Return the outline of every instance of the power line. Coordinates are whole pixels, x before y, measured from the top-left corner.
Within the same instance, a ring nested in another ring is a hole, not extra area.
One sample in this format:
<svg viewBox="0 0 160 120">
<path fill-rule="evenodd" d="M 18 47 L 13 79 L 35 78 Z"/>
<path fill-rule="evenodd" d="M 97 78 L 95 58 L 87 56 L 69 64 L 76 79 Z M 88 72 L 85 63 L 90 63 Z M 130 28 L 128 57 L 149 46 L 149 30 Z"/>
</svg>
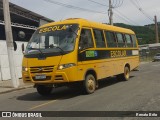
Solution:
<svg viewBox="0 0 160 120">
<path fill-rule="evenodd" d="M 113 8 L 116 8 L 121 7 L 124 1 L 125 0 L 116 0 L 115 4 L 114 3 L 115 0 L 113 0 L 112 5 Z"/>
<path fill-rule="evenodd" d="M 118 7 L 122 6 L 124 0 L 116 0 L 115 2 L 114 0 L 111 1 L 111 0 L 109 0 L 109 9 L 108 9 L 109 23 L 110 25 L 113 25 L 113 8 L 118 8 Z M 94 3 L 95 3 L 102 6 L 107 6 L 105 4 L 100 3 L 93 0 L 87 0 Z M 115 5 L 113 3 L 115 3 Z M 108 6 L 107 7 L 108 7 Z"/>
<path fill-rule="evenodd" d="M 109 6 L 95 1 L 93 0 L 87 0 L 93 3 L 95 3 L 99 5 L 103 6 L 107 7 L 105 6 L 109 7 Z"/>
<path fill-rule="evenodd" d="M 155 8 L 154 11 L 155 9 L 154 13 L 155 15 L 160 16 L 160 11 Z"/>
<path fill-rule="evenodd" d="M 119 11 L 115 9 L 115 11 L 120 14 L 122 14 L 120 15 L 124 17 L 124 18 L 138 26 L 141 26 L 135 22 L 123 14 Z"/>
<path fill-rule="evenodd" d="M 136 25 L 141 26 L 139 24 L 135 23 L 135 22 L 124 15 L 117 10 L 115 9 L 117 12 L 118 13 L 122 15 L 120 17 L 117 13 L 117 17 L 118 16 L 122 19 L 132 24 L 134 23 Z M 122 6 L 122 5 L 124 1 L 125 0 L 112 0 L 114 1 L 110 4 L 113 5 L 110 7 L 115 8 Z M 89 1 L 103 6 L 107 6 L 107 5 L 97 2 L 96 2 L 92 0 L 87 0 Z M 122 18 L 122 16 L 123 16 L 123 17 Z"/>
<path fill-rule="evenodd" d="M 103 12 L 100 11 L 97 11 L 88 9 L 75 6 L 67 4 L 66 4 L 52 0 L 44 0 L 44 1 L 54 4 L 65 7 L 78 10 L 89 12 L 95 13 L 106 14 L 108 13 L 106 12 L 101 11 Z"/>
<path fill-rule="evenodd" d="M 109 2 L 110 6 L 108 11 L 109 13 L 109 18 L 111 26 L 113 23 L 113 17 L 112 19 L 113 13 L 112 8 L 119 7 L 123 4 L 123 0 L 122 1 L 118 0 L 115 1 L 115 6 L 114 7 L 112 6 L 114 2 L 114 0 L 111 4 L 111 0 Z M 119 14 L 122 14 L 121 15 L 120 17 L 117 13 L 117 17 L 118 16 L 122 19 L 128 22 L 128 20 L 132 25 L 133 23 L 137 25 L 137 23 L 136 23 L 121 13 L 117 10 L 115 9 Z M 132 22 L 130 22 L 130 21 L 131 21 Z"/>
<path fill-rule="evenodd" d="M 138 7 L 141 8 L 141 6 L 139 0 L 135 0 L 135 2 L 136 2 Z"/>
<path fill-rule="evenodd" d="M 142 8 L 137 0 L 133 1 L 134 0 L 130 0 L 135 7 L 146 17 L 153 22 L 154 21 L 152 17 L 149 17 L 151 16 L 147 14 Z"/>
<path fill-rule="evenodd" d="M 128 22 L 126 23 L 132 24 L 132 22 L 131 22 L 124 17 L 120 16 L 119 14 L 115 13 L 115 17 L 116 16 L 122 20 Z"/>
<path fill-rule="evenodd" d="M 139 5 L 139 10 L 147 17 L 152 21 L 153 21 L 153 18 L 151 17 L 149 17 L 151 16 L 147 14 L 142 8 L 140 4 L 140 0 L 136 0 L 138 5 Z"/>
<path fill-rule="evenodd" d="M 122 6 L 122 5 L 124 1 L 125 0 L 113 0 L 112 5 L 113 8 L 117 8 L 121 6 Z M 103 4 L 99 2 L 92 0 L 87 0 L 93 3 L 95 3 L 102 6 L 109 7 L 109 5 Z"/>
<path fill-rule="evenodd" d="M 66 4 L 52 0 L 44 0 L 44 1 L 54 4 L 65 7 L 78 10 L 90 12 L 103 14 L 107 14 L 107 12 L 102 12 L 88 9 L 75 6 L 68 4 Z M 134 23 L 135 25 L 139 25 L 132 20 L 127 17 L 117 10 L 116 11 L 118 14 L 115 15 L 122 19 L 132 24 Z M 112 8 L 116 8 L 122 6 L 122 5 L 124 1 L 125 0 L 113 0 L 112 4 Z M 97 2 L 93 0 L 87 0 L 89 1 L 102 6 L 106 6 L 109 7 L 105 4 L 103 4 L 99 2 Z M 138 5 L 137 7 L 139 7 Z M 118 15 L 119 14 L 121 15 Z"/>
<path fill-rule="evenodd" d="M 113 0 L 112 4 L 112 8 L 117 8 L 121 6 L 122 6 L 122 5 L 124 1 L 125 0 Z M 95 3 L 102 6 L 109 7 L 109 5 L 103 4 L 99 2 L 97 2 L 93 0 L 87 0 L 93 3 Z M 115 3 L 115 4 L 114 5 L 114 3 Z"/>
</svg>

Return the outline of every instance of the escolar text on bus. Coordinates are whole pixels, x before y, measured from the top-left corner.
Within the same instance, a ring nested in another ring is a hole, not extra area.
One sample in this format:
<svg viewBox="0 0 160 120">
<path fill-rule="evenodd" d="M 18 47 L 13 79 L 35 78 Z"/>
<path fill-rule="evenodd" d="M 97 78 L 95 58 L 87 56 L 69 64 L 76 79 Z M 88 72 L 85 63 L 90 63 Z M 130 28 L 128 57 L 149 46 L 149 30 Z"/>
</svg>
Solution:
<svg viewBox="0 0 160 120">
<path fill-rule="evenodd" d="M 126 50 L 120 50 L 122 51 L 117 50 L 119 51 L 110 51 L 111 57 L 111 58 L 120 57 L 124 57 L 128 54 L 126 54 Z"/>
<path fill-rule="evenodd" d="M 40 33 L 42 33 L 54 31 L 64 30 L 68 27 L 65 25 L 61 26 L 52 26 L 45 28 L 40 29 L 39 32 Z"/>
</svg>

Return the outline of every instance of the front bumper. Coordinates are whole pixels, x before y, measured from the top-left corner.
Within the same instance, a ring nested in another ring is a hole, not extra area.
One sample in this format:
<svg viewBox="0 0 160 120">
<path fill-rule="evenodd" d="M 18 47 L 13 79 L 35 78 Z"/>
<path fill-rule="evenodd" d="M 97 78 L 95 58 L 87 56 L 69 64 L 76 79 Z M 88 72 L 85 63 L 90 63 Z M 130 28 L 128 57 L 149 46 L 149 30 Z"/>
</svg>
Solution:
<svg viewBox="0 0 160 120">
<path fill-rule="evenodd" d="M 77 74 L 76 76 L 77 72 L 76 74 L 76 67 L 70 67 L 72 68 L 68 68 L 63 70 L 57 70 L 57 68 L 55 68 L 51 71 L 51 69 L 49 68 L 44 68 L 46 69 L 41 68 L 44 69 L 40 72 L 35 71 L 38 69 L 36 68 L 35 67 L 33 71 L 33 69 L 29 69 L 27 72 L 23 71 L 22 74 L 23 79 L 24 83 L 29 83 L 27 82 L 36 83 L 34 84 L 39 83 L 65 83 L 69 82 L 76 81 L 77 77 L 76 79 Z M 47 77 L 43 79 L 36 79 L 37 74 L 38 75 L 44 75 Z M 46 71 L 49 70 L 50 70 L 50 71 Z"/>
</svg>

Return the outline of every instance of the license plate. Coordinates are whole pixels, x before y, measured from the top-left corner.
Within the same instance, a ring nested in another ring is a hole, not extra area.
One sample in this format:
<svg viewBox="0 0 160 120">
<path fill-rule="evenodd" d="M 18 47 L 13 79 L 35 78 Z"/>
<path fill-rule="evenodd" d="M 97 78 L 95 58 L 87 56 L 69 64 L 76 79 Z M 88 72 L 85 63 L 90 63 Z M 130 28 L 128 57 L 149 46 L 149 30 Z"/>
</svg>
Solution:
<svg viewBox="0 0 160 120">
<path fill-rule="evenodd" d="M 46 79 L 46 75 L 37 75 L 36 74 L 35 79 L 39 80 L 40 79 Z"/>
</svg>

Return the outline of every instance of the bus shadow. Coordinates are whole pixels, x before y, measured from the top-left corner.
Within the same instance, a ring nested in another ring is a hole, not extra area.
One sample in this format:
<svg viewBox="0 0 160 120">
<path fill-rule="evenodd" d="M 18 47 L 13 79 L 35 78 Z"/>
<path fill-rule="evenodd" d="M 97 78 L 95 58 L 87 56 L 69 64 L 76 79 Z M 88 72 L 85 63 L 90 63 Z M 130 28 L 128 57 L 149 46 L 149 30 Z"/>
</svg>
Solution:
<svg viewBox="0 0 160 120">
<path fill-rule="evenodd" d="M 99 84 L 99 85 L 98 89 L 102 89 L 102 88 L 116 84 L 122 82 L 127 82 L 125 81 L 119 80 L 115 77 L 111 77 L 103 79 L 98 82 Z M 133 80 L 131 79 L 135 76 L 130 76 L 130 80 Z"/>
<path fill-rule="evenodd" d="M 67 87 L 61 87 L 53 89 L 53 91 L 50 95 L 46 96 L 42 96 L 37 93 L 38 92 L 28 93 L 17 97 L 17 100 L 26 101 L 45 101 L 52 100 L 56 99 L 54 100 L 60 99 L 58 100 L 63 99 L 67 99 L 72 98 L 77 96 L 82 95 L 82 92 L 77 90 L 73 90 Z"/>
<path fill-rule="evenodd" d="M 52 93 L 51 95 L 47 96 L 42 96 L 40 95 L 36 92 L 28 93 L 17 97 L 17 100 L 24 101 L 43 101 L 54 100 L 55 98 L 55 100 L 59 99 L 57 100 L 70 99 L 78 96 L 85 95 L 86 95 L 82 89 L 76 88 L 78 89 L 73 89 L 66 87 L 61 87 L 59 88 L 55 88 Z M 103 79 L 98 82 L 99 84 L 98 90 L 105 88 L 105 87 L 120 83 L 121 82 L 126 82 L 124 81 L 120 81 L 115 78 L 117 77 L 112 77 L 104 79 Z M 131 79 L 135 76 L 131 76 L 130 79 L 133 80 Z"/>
</svg>

